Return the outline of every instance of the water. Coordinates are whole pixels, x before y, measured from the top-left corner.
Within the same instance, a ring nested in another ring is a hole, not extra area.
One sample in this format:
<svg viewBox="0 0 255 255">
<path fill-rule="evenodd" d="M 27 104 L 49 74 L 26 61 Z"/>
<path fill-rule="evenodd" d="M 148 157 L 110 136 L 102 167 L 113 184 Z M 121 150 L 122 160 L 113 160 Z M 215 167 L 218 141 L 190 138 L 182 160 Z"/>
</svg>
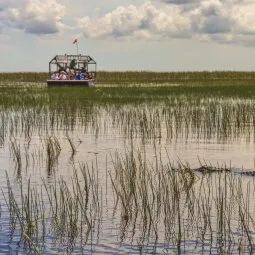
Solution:
<svg viewBox="0 0 255 255">
<path fill-rule="evenodd" d="M 91 99 L 86 93 L 97 93 L 98 88 L 85 88 L 90 90 L 61 88 L 57 90 L 48 90 L 44 88 L 25 90 L 19 89 L 1 92 L 5 95 L 0 105 L 0 180 L 2 191 L 0 198 L 1 206 L 0 229 L 0 254 L 26 254 L 30 252 L 36 254 L 196 254 L 252 253 L 254 233 L 253 217 L 254 211 L 254 181 L 252 177 L 239 175 L 243 171 L 252 171 L 254 167 L 254 100 L 210 97 L 196 99 L 185 95 L 178 96 L 167 95 L 165 100 L 145 100 L 140 102 L 129 100 L 121 102 L 106 100 Z M 34 189 L 34 197 L 30 201 L 39 201 L 42 209 L 35 213 L 35 205 L 30 206 L 33 232 L 30 236 L 21 226 L 28 226 L 26 219 L 27 211 L 21 211 L 26 207 L 22 201 L 22 195 L 28 195 L 28 182 Z M 181 168 L 195 169 L 202 165 L 231 169 L 230 173 L 217 173 L 206 175 L 193 171 L 170 171 L 171 168 L 179 168 L 181 163 Z M 10 186 L 18 206 L 11 215 L 7 205 L 9 200 L 6 173 L 10 181 Z M 61 200 L 54 200 L 54 194 L 60 195 L 62 190 L 64 195 Z M 83 207 L 85 202 L 77 202 L 80 198 L 84 199 L 88 195 L 87 207 Z M 104 94 L 105 98 L 111 98 L 110 94 L 100 91 L 98 96 Z M 80 196 L 78 188 L 80 184 L 84 189 Z M 22 216 L 19 220 L 17 208 L 20 208 Z M 88 187 L 84 188 L 85 182 L 84 175 L 87 179 Z M 23 193 L 19 193 L 22 182 Z M 52 207 L 49 198 L 53 203 L 58 202 Z M 45 187 L 50 187 L 47 194 Z"/>
</svg>

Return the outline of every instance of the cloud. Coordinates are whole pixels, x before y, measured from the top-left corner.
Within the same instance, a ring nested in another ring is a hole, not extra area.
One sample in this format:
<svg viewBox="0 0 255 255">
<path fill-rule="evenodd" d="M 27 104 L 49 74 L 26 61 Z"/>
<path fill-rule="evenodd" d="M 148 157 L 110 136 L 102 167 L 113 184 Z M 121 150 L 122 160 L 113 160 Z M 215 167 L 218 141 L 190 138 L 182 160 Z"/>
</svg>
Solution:
<svg viewBox="0 0 255 255">
<path fill-rule="evenodd" d="M 183 4 L 189 4 L 201 2 L 201 0 L 162 0 L 162 2 L 170 4 L 182 5 Z"/>
<path fill-rule="evenodd" d="M 214 41 L 218 43 L 227 43 L 251 45 L 255 43 L 255 4 L 254 0 L 153 0 L 153 2 L 145 2 L 142 4 L 132 4 L 125 6 L 120 6 L 106 13 L 95 15 L 81 17 L 76 19 L 77 23 L 73 28 L 74 30 L 78 29 L 86 38 L 103 39 L 118 39 L 123 40 L 127 39 L 136 40 L 144 39 L 149 40 L 168 40 L 174 38 L 195 38 L 198 40 Z M 41 35 L 57 33 L 67 27 L 63 20 L 69 15 L 67 19 L 72 23 L 72 20 L 75 15 L 71 10 L 60 4 L 61 0 L 0 0 L 0 31 L 9 31 L 10 28 L 22 30 L 26 33 Z"/>
<path fill-rule="evenodd" d="M 4 26 L 8 28 L 14 28 L 23 30 L 27 33 L 36 34 L 42 35 L 47 34 L 57 33 L 63 25 L 62 20 L 65 14 L 65 7 L 62 5 L 57 3 L 56 0 L 46 0 L 42 1 L 38 0 L 21 0 L 17 1 L 13 0 L 9 2 L 8 8 L 5 4 L 9 1 L 4 2 L 3 6 L 6 6 L 0 14 L 3 21 Z"/>
<path fill-rule="evenodd" d="M 255 3 L 249 3 L 251 4 L 237 5 L 233 6 L 231 14 L 236 33 L 243 34 L 250 34 L 255 35 L 255 18 L 254 14 L 255 10 Z"/>
<path fill-rule="evenodd" d="M 151 2 L 146 2 L 141 5 L 137 5 L 121 6 L 97 18 L 92 18 L 87 16 L 77 19 L 77 26 L 82 32 L 85 37 L 99 39 L 121 39 L 130 38 L 134 40 L 143 38 L 153 40 L 166 40 L 170 38 L 193 38 L 210 40 L 220 43 L 246 44 L 245 42 L 250 45 L 254 38 L 255 34 L 255 5 L 254 1 L 248 0 L 168 0 L 160 0 L 166 4 L 157 6 Z"/>
<path fill-rule="evenodd" d="M 85 17 L 78 19 L 78 26 L 86 37 L 97 38 L 112 38 L 135 37 L 142 37 L 143 35 L 147 38 L 153 37 L 158 39 L 164 37 L 182 37 L 186 35 L 190 29 L 189 21 L 186 17 L 181 15 L 181 9 L 177 6 L 167 6 L 165 11 L 157 8 L 149 2 L 139 6 L 131 5 L 124 7 L 119 7 L 111 12 L 97 19 L 92 19 L 88 17 Z"/>
<path fill-rule="evenodd" d="M 192 23 L 193 33 L 206 34 L 228 33 L 231 32 L 232 28 L 232 20 L 227 9 L 226 9 L 221 1 L 217 0 L 208 0 L 210 1 L 205 1 L 200 3 L 200 5 L 189 13 L 190 21 Z"/>
</svg>

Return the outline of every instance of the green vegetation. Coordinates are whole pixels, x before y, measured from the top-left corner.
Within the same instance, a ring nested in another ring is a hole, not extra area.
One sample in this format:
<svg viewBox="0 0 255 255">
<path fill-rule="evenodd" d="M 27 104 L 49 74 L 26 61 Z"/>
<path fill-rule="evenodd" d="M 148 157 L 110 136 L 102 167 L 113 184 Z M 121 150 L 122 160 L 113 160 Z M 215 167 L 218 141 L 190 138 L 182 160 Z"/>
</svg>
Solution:
<svg viewBox="0 0 255 255">
<path fill-rule="evenodd" d="M 187 139 L 193 135 L 197 137 L 214 138 L 229 140 L 236 139 L 245 136 L 250 140 L 255 129 L 255 106 L 254 102 L 255 86 L 248 86 L 244 87 L 238 86 L 187 87 L 183 86 L 175 87 L 153 87 L 149 89 L 144 87 L 128 87 L 124 88 L 114 87 L 89 88 L 79 87 L 55 87 L 51 88 L 43 87 L 0 87 L 0 96 L 0 136 L 4 139 L 6 133 L 13 135 L 21 134 L 27 136 L 31 136 L 37 133 L 47 133 L 51 130 L 72 130 L 78 127 L 85 127 L 97 130 L 101 129 L 100 125 L 103 111 L 106 119 L 104 126 L 120 129 L 128 138 L 131 134 L 140 138 L 145 142 L 159 136 L 163 140 L 174 139 L 181 136 Z M 76 147 L 68 140 L 75 154 Z M 13 144 L 15 154 L 19 150 Z M 49 140 L 49 151 L 52 144 Z"/>
<path fill-rule="evenodd" d="M 242 254 L 254 254 L 255 227 L 254 208 L 255 182 L 252 176 L 238 174 L 229 167 L 230 171 L 224 171 L 225 166 L 209 166 L 210 171 L 196 171 L 181 159 L 177 162 L 172 162 L 167 150 L 163 151 L 159 145 L 178 145 L 179 139 L 185 143 L 192 139 L 205 144 L 211 141 L 221 144 L 228 143 L 244 138 L 247 144 L 254 142 L 255 130 L 255 86 L 253 73 L 230 72 L 172 73 L 161 73 L 137 72 L 115 73 L 99 72 L 98 79 L 105 83 L 95 87 L 49 87 L 39 84 L 30 85 L 26 82 L 38 82 L 44 76 L 27 76 L 23 81 L 12 78 L 12 74 L 1 74 L 0 101 L 0 147 L 5 153 L 3 158 L 12 159 L 14 171 L 7 169 L 7 185 L 2 188 L 1 213 L 9 220 L 8 237 L 9 246 L 15 245 L 15 240 L 19 239 L 18 246 L 22 253 L 51 254 L 48 249 L 50 241 L 54 244 L 51 253 L 93 253 L 95 247 L 106 240 L 100 240 L 102 234 L 111 236 L 113 242 L 130 246 L 135 253 L 170 254 L 182 254 L 186 252 L 196 254 L 230 254 L 234 250 Z M 104 138 L 116 137 L 129 146 L 121 151 L 104 155 L 100 142 L 100 136 Z M 83 144 L 88 147 L 86 138 L 94 141 L 100 152 L 93 152 L 96 156 L 91 161 L 87 162 L 89 152 L 85 154 Z M 116 234 L 108 233 L 113 226 Z M 107 83 L 121 86 L 107 86 Z M 157 78 L 148 80 L 153 75 Z"/>
<path fill-rule="evenodd" d="M 233 250 L 239 250 L 241 254 L 254 254 L 254 212 L 252 204 L 255 186 L 254 181 L 236 176 L 232 173 L 195 174 L 193 170 L 181 163 L 175 168 L 170 161 L 163 163 L 158 154 L 153 164 L 144 154 L 131 152 L 124 155 L 116 154 L 109 169 L 105 169 L 106 186 L 101 184 L 98 176 L 100 171 L 97 167 L 81 165 L 79 169 L 74 169 L 72 180 L 64 180 L 60 178 L 51 184 L 44 180 L 40 188 L 33 186 L 30 181 L 25 186 L 22 182 L 15 190 L 7 177 L 8 191 L 5 195 L 10 214 L 11 237 L 19 230 L 22 241 L 37 254 L 42 254 L 45 248 L 46 236 L 49 235 L 57 241 L 60 251 L 65 250 L 68 255 L 79 245 L 84 248 L 94 246 L 96 238 L 100 236 L 103 223 L 107 218 L 106 208 L 113 208 L 113 217 L 117 219 L 119 226 L 119 241 L 121 245 L 131 239 L 134 243 L 138 242 L 141 253 L 147 250 L 147 244 L 151 242 L 154 253 L 158 251 L 165 254 L 171 251 L 177 254 L 181 254 L 185 251 L 193 252 L 197 254 L 207 249 L 212 250 L 217 249 L 218 254 L 226 254 Z M 164 247 L 160 246 L 163 241 Z"/>
<path fill-rule="evenodd" d="M 76 65 L 76 60 L 74 59 L 72 59 L 70 63 L 70 68 L 74 69 Z"/>
<path fill-rule="evenodd" d="M 222 85 L 243 85 L 254 84 L 255 80 L 255 72 L 222 71 L 216 71 L 208 72 L 210 71 L 192 72 L 161 72 L 143 71 L 139 72 L 135 71 L 122 72 L 118 71 L 115 72 L 99 71 L 97 73 L 97 82 L 100 86 L 100 84 L 127 85 L 130 84 L 165 84 L 163 83 L 179 84 Z M 16 73 L 0 73 L 0 83 L 7 82 L 29 82 L 44 83 L 48 79 L 49 75 L 47 72 L 43 73 L 37 72 L 38 73 L 32 72 L 18 72 Z"/>
</svg>

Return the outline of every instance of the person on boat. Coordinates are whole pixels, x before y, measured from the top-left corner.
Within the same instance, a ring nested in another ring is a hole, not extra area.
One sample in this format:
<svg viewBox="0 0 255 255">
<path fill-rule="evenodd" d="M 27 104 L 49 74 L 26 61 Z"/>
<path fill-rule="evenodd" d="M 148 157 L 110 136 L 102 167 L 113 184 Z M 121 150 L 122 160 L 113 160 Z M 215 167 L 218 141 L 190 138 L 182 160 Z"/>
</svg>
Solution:
<svg viewBox="0 0 255 255">
<path fill-rule="evenodd" d="M 69 78 L 70 80 L 74 80 L 76 75 L 75 76 L 75 71 L 72 69 L 70 69 Z"/>
<path fill-rule="evenodd" d="M 92 79 L 93 77 L 92 78 L 92 73 L 90 73 L 92 72 L 88 73 L 88 79 Z"/>
<path fill-rule="evenodd" d="M 51 78 L 51 80 L 57 80 L 58 78 L 58 74 L 59 73 L 56 72 L 52 73 Z"/>
<path fill-rule="evenodd" d="M 81 72 L 84 73 L 86 72 L 84 65 L 81 69 Z"/>
<path fill-rule="evenodd" d="M 85 72 L 84 75 L 84 79 L 88 79 L 88 72 Z"/>
<path fill-rule="evenodd" d="M 77 71 L 76 74 L 75 78 L 77 79 L 75 80 L 82 80 L 83 78 L 83 74 L 82 76 L 81 71 Z"/>
<path fill-rule="evenodd" d="M 80 72 L 80 79 L 83 80 L 84 80 L 85 76 L 84 77 L 84 73 Z"/>
<path fill-rule="evenodd" d="M 67 72 L 61 71 L 59 78 L 61 80 L 67 80 L 68 78 L 67 74 L 65 73 Z"/>
</svg>

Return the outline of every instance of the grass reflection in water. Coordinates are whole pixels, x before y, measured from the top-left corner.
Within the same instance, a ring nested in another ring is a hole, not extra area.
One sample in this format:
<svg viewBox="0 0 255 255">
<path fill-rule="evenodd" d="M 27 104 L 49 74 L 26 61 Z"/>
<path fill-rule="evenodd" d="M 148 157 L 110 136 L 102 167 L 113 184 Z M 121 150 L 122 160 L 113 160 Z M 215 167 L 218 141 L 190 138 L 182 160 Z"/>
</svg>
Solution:
<svg viewBox="0 0 255 255">
<path fill-rule="evenodd" d="M 126 253 L 131 251 L 135 253 L 176 254 L 209 254 L 242 253 L 252 254 L 254 250 L 254 178 L 236 174 L 232 172 L 198 173 L 185 163 L 171 161 L 171 155 L 158 149 L 157 144 L 165 144 L 178 143 L 179 139 L 189 142 L 190 138 L 205 142 L 213 140 L 230 143 L 244 138 L 248 142 L 254 141 L 254 87 L 249 85 L 241 86 L 190 86 L 121 87 L 70 88 L 20 87 L 1 87 L 0 106 L 0 145 L 5 154 L 14 160 L 14 169 L 7 169 L 7 186 L 3 188 L 4 199 L 0 202 L 8 206 L 8 220 L 10 224 L 9 237 L 13 240 L 20 238 L 19 248 L 25 252 L 30 251 L 39 254 L 60 252 L 67 253 L 99 253 L 104 245 L 111 247 L 114 253 Z M 83 135 L 89 134 L 100 147 L 101 137 L 111 136 L 115 137 L 122 136 L 129 146 L 115 153 L 107 154 L 103 159 L 98 156 L 94 162 L 87 163 L 81 146 Z M 65 152 L 69 150 L 69 165 L 64 172 L 65 165 L 61 162 L 66 156 Z M 67 169 L 73 172 L 70 179 L 62 175 Z M 33 173 L 40 174 L 45 178 L 33 180 Z M 141 151 L 138 145 L 147 145 Z M 80 141 L 75 138 L 78 132 Z M 8 145 L 11 151 L 4 150 Z M 150 153 L 146 150 L 150 144 Z M 149 155 L 153 151 L 154 158 Z"/>
<path fill-rule="evenodd" d="M 150 164 L 145 155 L 128 153 L 124 155 L 116 154 L 113 160 L 113 165 L 108 170 L 108 186 L 100 185 L 98 169 L 82 165 L 74 173 L 71 181 L 60 178 L 50 185 L 45 179 L 41 188 L 33 186 L 29 181 L 25 184 L 21 181 L 19 187 L 13 188 L 8 178 L 8 191 L 5 195 L 10 214 L 11 235 L 20 235 L 25 247 L 43 254 L 49 235 L 57 241 L 62 249 L 70 253 L 79 249 L 85 249 L 92 246 L 96 247 L 101 238 L 106 238 L 104 234 L 104 223 L 109 220 L 106 211 L 113 207 L 113 216 L 118 223 L 118 239 L 121 245 L 131 241 L 134 250 L 144 250 L 153 245 L 153 253 L 162 254 L 169 252 L 192 254 L 194 252 L 199 253 L 209 249 L 211 253 L 220 254 L 229 253 L 233 250 L 237 250 L 247 253 L 253 253 L 254 227 L 254 183 L 252 179 L 245 178 L 230 172 L 206 174 L 197 174 L 191 169 L 181 164 L 176 168 L 170 162 L 163 164 L 160 159 L 160 154 L 156 159 L 154 164 Z"/>
</svg>

